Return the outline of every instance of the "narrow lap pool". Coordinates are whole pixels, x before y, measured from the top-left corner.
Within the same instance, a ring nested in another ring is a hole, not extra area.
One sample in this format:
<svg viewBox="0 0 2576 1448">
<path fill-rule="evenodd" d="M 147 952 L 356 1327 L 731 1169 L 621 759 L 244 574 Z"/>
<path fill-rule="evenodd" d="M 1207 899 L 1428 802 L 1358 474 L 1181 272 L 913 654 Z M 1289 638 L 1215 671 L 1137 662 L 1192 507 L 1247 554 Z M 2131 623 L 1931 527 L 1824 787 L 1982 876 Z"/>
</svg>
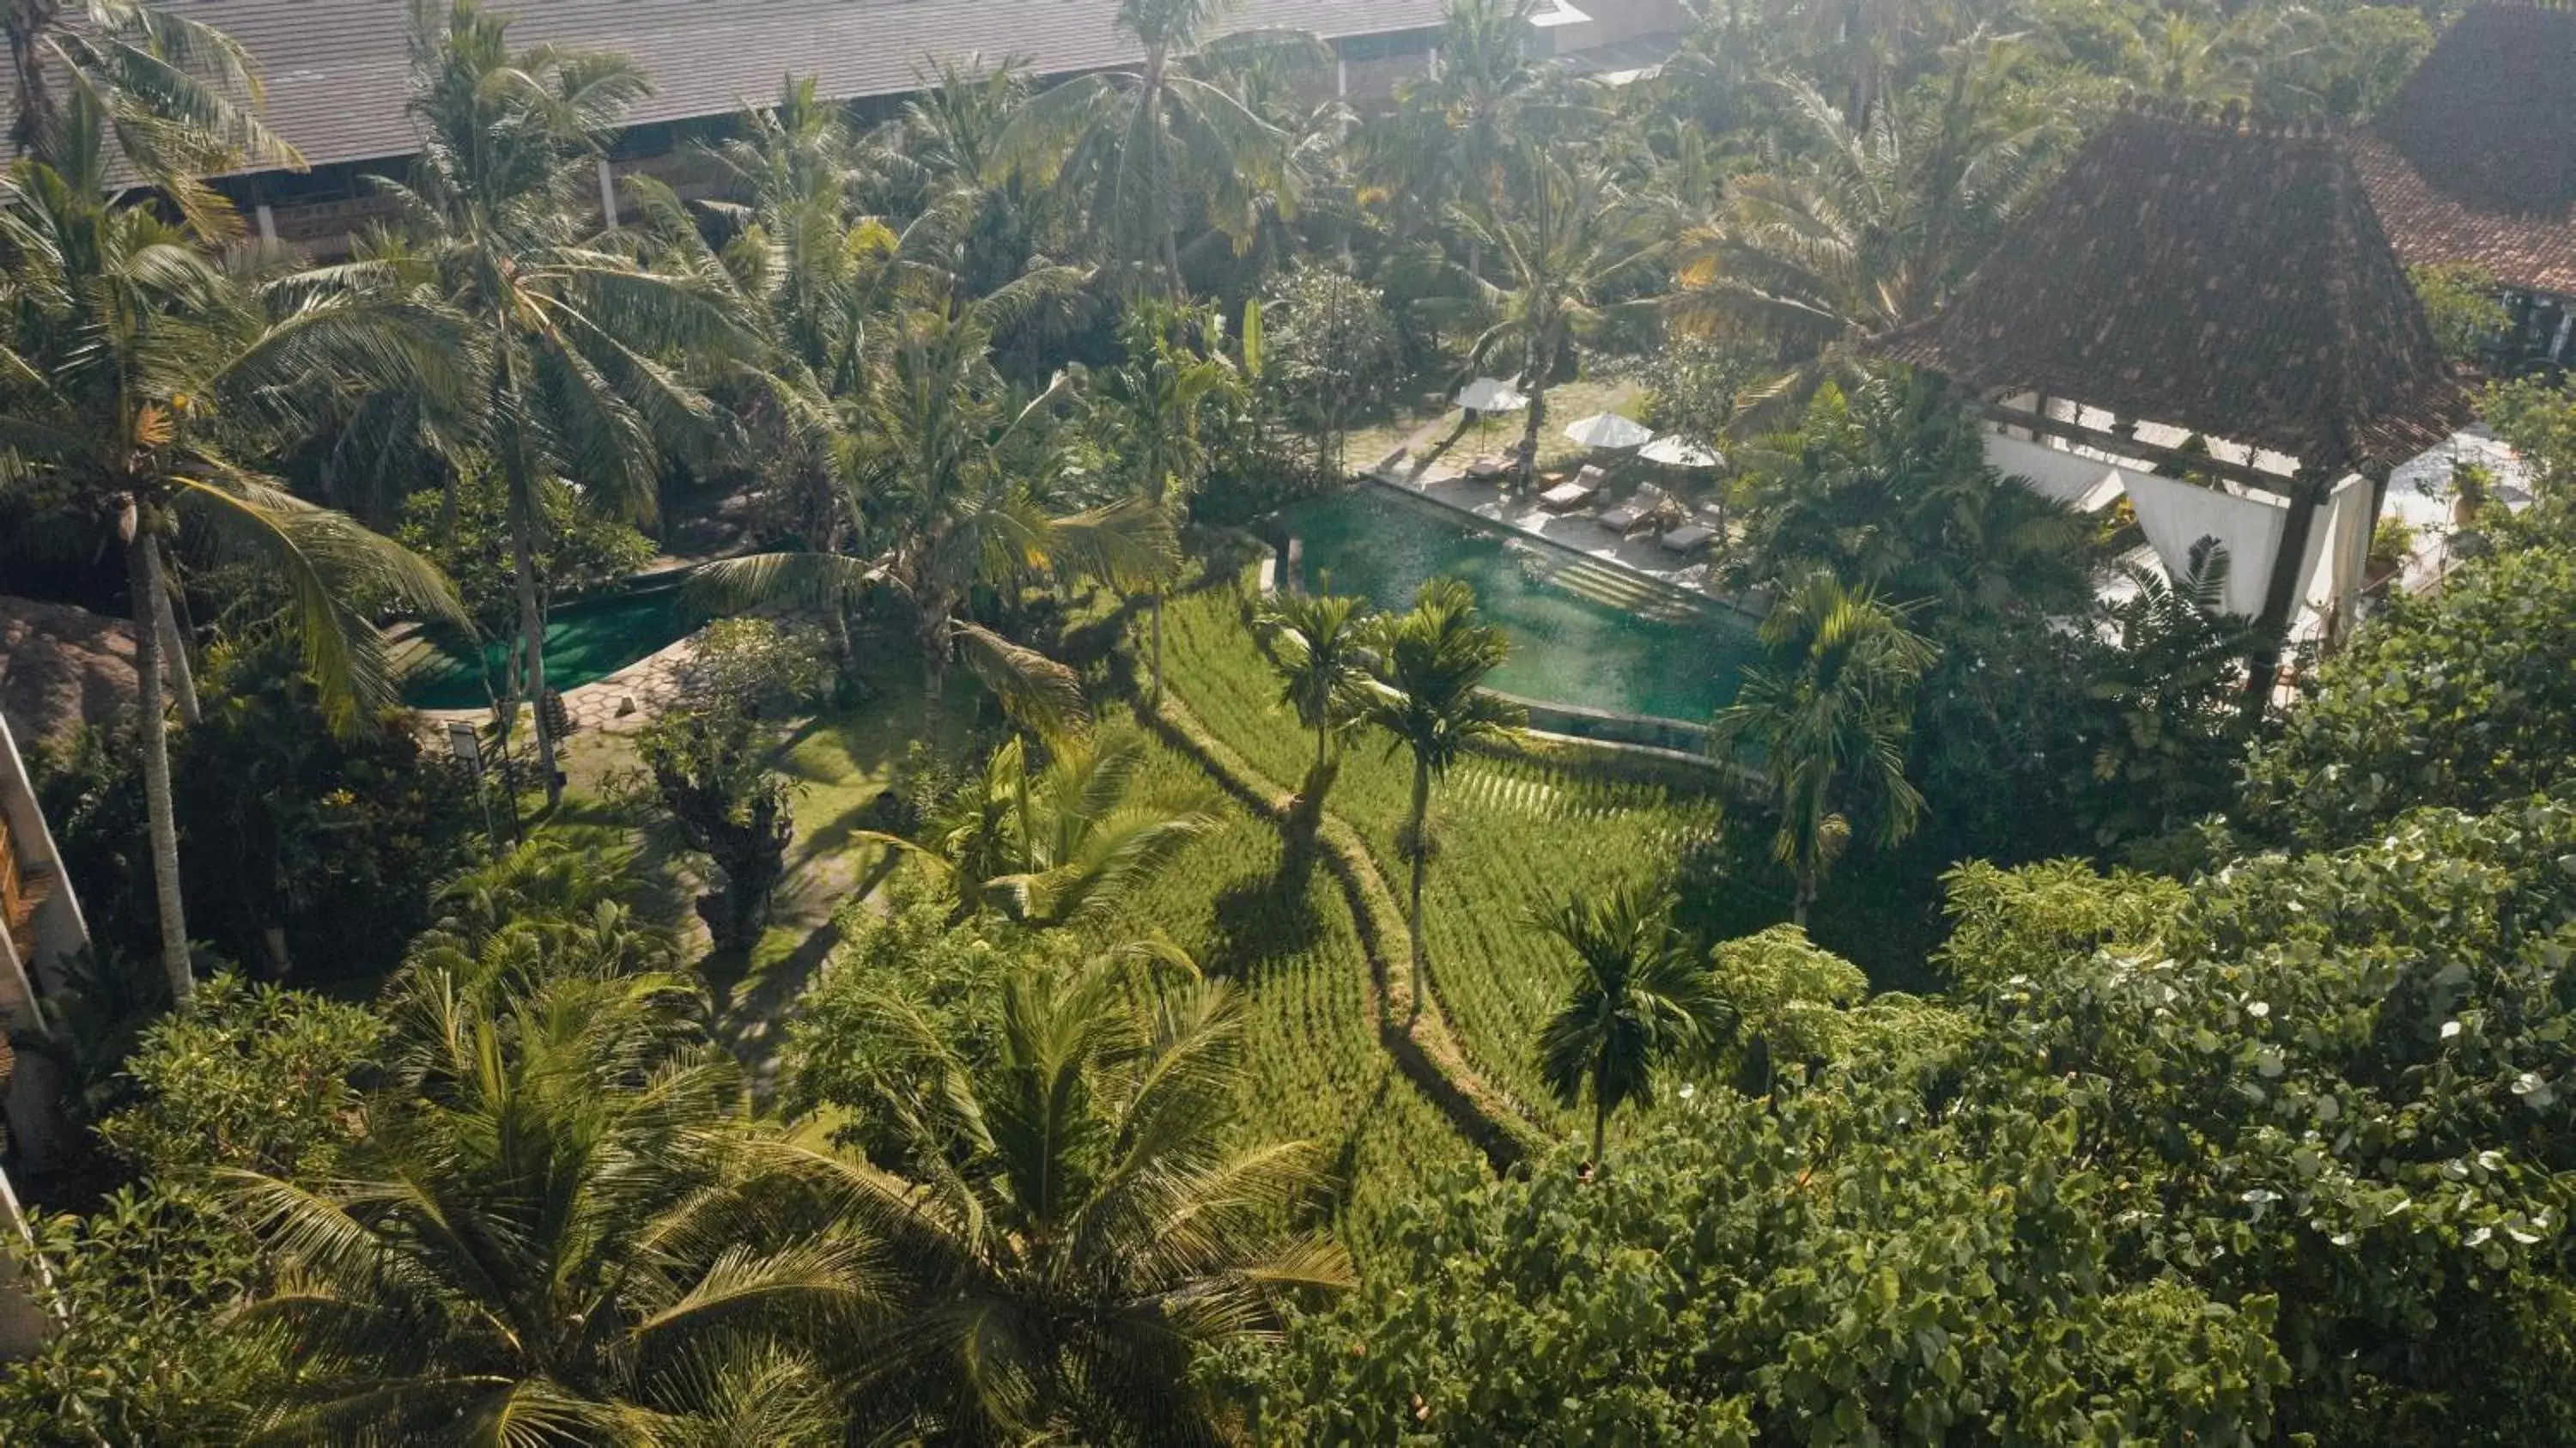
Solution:
<svg viewBox="0 0 2576 1448">
<path fill-rule="evenodd" d="M 546 632 L 547 685 L 558 692 L 602 679 L 655 653 L 689 633 L 698 620 L 680 604 L 680 587 L 670 584 L 561 604 L 550 612 Z M 429 651 L 414 665 L 403 687 L 405 703 L 423 709 L 481 708 L 489 703 L 485 669 L 496 682 L 502 675 L 509 640 L 486 639 L 479 660 L 468 641 L 439 632 L 431 635 Z"/>
<path fill-rule="evenodd" d="M 1718 604 L 1685 599 L 1634 574 L 1553 544 L 1485 531 L 1434 505 L 1371 485 L 1292 507 L 1278 520 L 1284 533 L 1300 540 L 1303 585 L 1365 597 L 1380 608 L 1405 607 L 1424 580 L 1452 575 L 1473 585 L 1483 611 L 1511 634 L 1512 654 L 1491 680 L 1497 690 L 1534 701 L 1698 724 L 1734 698 L 1742 666 L 1760 656 L 1751 624 Z"/>
</svg>

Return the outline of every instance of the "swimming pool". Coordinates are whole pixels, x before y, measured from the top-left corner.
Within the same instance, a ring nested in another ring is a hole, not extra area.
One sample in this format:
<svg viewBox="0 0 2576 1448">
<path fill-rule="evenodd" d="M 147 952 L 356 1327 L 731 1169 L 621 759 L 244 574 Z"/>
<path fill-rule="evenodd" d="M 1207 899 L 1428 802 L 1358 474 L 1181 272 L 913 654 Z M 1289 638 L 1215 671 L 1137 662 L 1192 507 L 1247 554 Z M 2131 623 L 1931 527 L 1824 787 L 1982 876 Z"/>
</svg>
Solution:
<svg viewBox="0 0 2576 1448">
<path fill-rule="evenodd" d="M 547 686 L 559 692 L 602 679 L 653 654 L 689 633 L 700 620 L 680 603 L 680 585 L 668 582 L 564 604 L 551 609 L 545 634 Z M 440 632 L 430 635 L 428 648 L 405 679 L 404 702 L 422 709 L 478 709 L 490 703 L 485 670 L 496 683 L 502 678 L 509 639 L 486 639 L 479 659 L 466 640 Z"/>
<path fill-rule="evenodd" d="M 1289 508 L 1278 518 L 1279 529 L 1299 542 L 1301 582 L 1307 587 L 1363 596 L 1382 609 L 1406 607 L 1422 583 L 1435 575 L 1461 578 L 1474 587 L 1482 611 L 1511 635 L 1511 655 L 1491 679 L 1496 690 L 1532 701 L 1699 724 L 1734 698 L 1742 666 L 1761 655 L 1751 622 L 1718 603 L 1687 598 L 1662 585 L 1557 545 L 1480 529 L 1446 509 L 1377 486 L 1363 487 Z"/>
</svg>

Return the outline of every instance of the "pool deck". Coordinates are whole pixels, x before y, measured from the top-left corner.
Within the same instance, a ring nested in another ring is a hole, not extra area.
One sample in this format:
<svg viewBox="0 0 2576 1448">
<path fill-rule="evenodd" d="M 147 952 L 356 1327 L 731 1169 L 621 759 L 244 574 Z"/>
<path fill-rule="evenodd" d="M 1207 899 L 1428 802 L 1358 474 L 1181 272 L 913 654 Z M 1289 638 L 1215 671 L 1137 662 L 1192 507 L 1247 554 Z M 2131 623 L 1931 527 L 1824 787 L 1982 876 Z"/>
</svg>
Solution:
<svg viewBox="0 0 2576 1448">
<path fill-rule="evenodd" d="M 1518 495 L 1497 483 L 1468 479 L 1457 466 L 1435 462 L 1417 471 L 1402 465 L 1381 466 L 1365 475 L 1370 481 L 1493 525 L 1534 537 L 1687 594 L 1758 616 L 1759 608 L 1744 600 L 1717 592 L 1712 567 L 1705 555 L 1687 559 L 1661 547 L 1652 534 L 1626 538 L 1588 517 L 1548 512 L 1531 496 Z"/>
</svg>

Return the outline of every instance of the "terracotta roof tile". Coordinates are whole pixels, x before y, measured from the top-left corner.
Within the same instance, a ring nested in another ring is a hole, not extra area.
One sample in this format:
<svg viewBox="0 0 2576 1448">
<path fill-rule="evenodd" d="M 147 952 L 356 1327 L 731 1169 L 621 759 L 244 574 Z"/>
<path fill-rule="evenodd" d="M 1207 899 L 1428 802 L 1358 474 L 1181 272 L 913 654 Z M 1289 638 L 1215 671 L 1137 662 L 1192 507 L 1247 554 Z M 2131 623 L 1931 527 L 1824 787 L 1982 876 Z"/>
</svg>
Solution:
<svg viewBox="0 0 2576 1448">
<path fill-rule="evenodd" d="M 2373 136 L 2356 145 L 2356 159 L 2398 252 L 2409 264 L 2452 263 L 2476 266 L 2512 286 L 2576 295 L 2576 10 L 2557 5 L 2487 3 L 2471 7 L 2450 29 L 2373 124 Z"/>
</svg>

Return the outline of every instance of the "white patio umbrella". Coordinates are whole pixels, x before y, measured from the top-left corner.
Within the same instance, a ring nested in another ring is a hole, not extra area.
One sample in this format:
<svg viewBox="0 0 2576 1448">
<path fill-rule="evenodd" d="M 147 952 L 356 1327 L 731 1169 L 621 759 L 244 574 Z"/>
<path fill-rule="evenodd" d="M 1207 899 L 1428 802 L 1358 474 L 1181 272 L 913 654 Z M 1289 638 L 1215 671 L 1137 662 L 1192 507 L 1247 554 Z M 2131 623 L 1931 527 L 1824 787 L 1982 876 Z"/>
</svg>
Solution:
<svg viewBox="0 0 2576 1448">
<path fill-rule="evenodd" d="M 1529 399 L 1503 380 L 1489 377 L 1479 377 L 1465 387 L 1455 399 L 1458 406 L 1481 414 L 1518 411 L 1529 406 Z"/>
<path fill-rule="evenodd" d="M 1600 413 L 1576 421 L 1564 428 L 1564 435 L 1578 444 L 1588 448 L 1618 450 L 1636 448 L 1650 441 L 1654 435 L 1650 429 L 1626 417 L 1613 413 Z"/>
<path fill-rule="evenodd" d="M 1642 448 L 1638 456 L 1648 461 L 1675 467 L 1698 469 L 1720 467 L 1725 463 L 1722 455 L 1675 436 L 1668 435 L 1657 439 Z"/>
</svg>

